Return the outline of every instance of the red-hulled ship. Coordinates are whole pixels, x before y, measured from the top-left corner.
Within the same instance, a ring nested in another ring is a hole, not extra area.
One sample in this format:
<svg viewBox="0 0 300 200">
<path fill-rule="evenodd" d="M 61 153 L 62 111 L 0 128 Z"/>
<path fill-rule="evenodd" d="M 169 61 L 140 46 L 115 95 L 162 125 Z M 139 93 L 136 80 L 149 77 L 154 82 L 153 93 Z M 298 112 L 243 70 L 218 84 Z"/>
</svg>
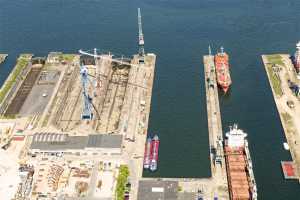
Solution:
<svg viewBox="0 0 300 200">
<path fill-rule="evenodd" d="M 156 134 L 153 138 L 152 143 L 152 151 L 151 158 L 150 167 L 149 167 L 151 171 L 153 171 L 157 170 L 158 158 L 158 154 L 160 141 L 158 136 Z"/>
<path fill-rule="evenodd" d="M 214 60 L 215 58 L 215 62 L 217 81 L 217 82 L 220 88 L 221 87 L 225 94 L 227 92 L 232 82 L 231 80 L 229 68 L 229 56 L 224 52 L 224 48 L 222 46 L 221 48 L 221 52 L 216 54 Z"/>
<path fill-rule="evenodd" d="M 144 156 L 144 162 L 143 164 L 145 169 L 149 169 L 150 164 L 152 157 L 152 139 L 149 137 L 146 142 Z"/>
<path fill-rule="evenodd" d="M 230 198 L 232 200 L 257 200 L 257 189 L 256 182 L 254 176 L 252 162 L 248 146 L 247 135 L 243 130 L 239 129 L 236 124 L 230 128 L 230 131 L 226 133 L 225 148 L 226 167 L 227 171 L 228 182 Z"/>
</svg>

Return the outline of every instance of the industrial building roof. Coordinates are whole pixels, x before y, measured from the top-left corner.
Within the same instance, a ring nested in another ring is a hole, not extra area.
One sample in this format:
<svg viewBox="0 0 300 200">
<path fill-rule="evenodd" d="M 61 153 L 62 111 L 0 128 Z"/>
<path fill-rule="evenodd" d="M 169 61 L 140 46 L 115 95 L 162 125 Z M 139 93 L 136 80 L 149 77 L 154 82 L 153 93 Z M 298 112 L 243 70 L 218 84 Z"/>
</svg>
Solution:
<svg viewBox="0 0 300 200">
<path fill-rule="evenodd" d="M 122 136 L 120 135 L 107 135 L 101 134 L 97 135 L 79 136 L 70 136 L 66 134 L 56 133 L 37 133 L 35 134 L 34 134 L 30 149 L 49 150 L 49 151 L 58 150 L 76 149 L 95 148 L 121 148 L 122 140 Z"/>
<path fill-rule="evenodd" d="M 103 148 L 120 148 L 122 143 L 122 136 L 120 135 L 106 135 L 100 134 L 102 135 L 89 135 L 88 140 L 87 146 L 88 148 L 92 148 L 101 146 Z"/>
<path fill-rule="evenodd" d="M 146 180 L 142 180 L 140 181 L 139 182 L 138 195 L 138 199 L 149 200 L 177 200 L 178 198 L 178 182 L 176 181 L 166 181 Z"/>
</svg>

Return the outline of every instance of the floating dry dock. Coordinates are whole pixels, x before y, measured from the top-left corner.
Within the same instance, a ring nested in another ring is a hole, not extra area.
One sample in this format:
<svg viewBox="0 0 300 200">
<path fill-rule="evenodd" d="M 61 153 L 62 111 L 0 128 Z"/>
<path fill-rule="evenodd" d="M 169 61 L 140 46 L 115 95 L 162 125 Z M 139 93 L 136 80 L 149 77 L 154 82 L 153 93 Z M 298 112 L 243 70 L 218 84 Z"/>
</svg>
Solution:
<svg viewBox="0 0 300 200">
<path fill-rule="evenodd" d="M 299 173 L 300 171 L 300 106 L 300 99 L 296 95 L 291 88 L 291 83 L 296 85 L 300 85 L 300 80 L 297 78 L 295 69 L 288 54 L 274 54 L 272 55 L 262 55 L 264 65 L 269 81 L 273 95 L 276 105 L 281 121 L 288 144 L 290 148 L 291 155 L 294 163 L 295 169 L 293 178 L 300 179 Z"/>
</svg>

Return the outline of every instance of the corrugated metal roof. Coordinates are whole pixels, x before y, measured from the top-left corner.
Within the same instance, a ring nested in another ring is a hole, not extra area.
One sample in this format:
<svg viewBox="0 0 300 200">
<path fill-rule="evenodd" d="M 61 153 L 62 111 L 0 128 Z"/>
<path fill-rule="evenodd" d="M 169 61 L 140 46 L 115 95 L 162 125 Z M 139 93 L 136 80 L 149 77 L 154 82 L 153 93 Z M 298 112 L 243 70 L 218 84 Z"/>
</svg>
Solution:
<svg viewBox="0 0 300 200">
<path fill-rule="evenodd" d="M 101 134 L 97 135 L 89 135 L 87 146 L 89 148 L 101 147 L 102 148 L 121 148 L 122 142 L 122 135 L 106 135 Z"/>
<path fill-rule="evenodd" d="M 59 134 L 54 134 L 56 135 L 45 133 L 47 134 L 42 134 L 38 134 L 33 136 L 33 139 L 30 148 L 31 149 L 49 150 L 50 151 L 57 150 L 76 149 L 84 149 L 86 146 L 88 138 L 87 136 L 70 136 L 68 137 L 64 136 L 63 140 L 59 139 Z"/>
<path fill-rule="evenodd" d="M 33 149 L 38 149 L 43 151 L 47 151 L 72 149 L 97 148 L 121 148 L 122 142 L 122 135 L 104 135 L 104 134 L 84 136 L 68 136 L 67 134 L 53 133 L 37 133 L 35 134 L 34 134 L 32 142 L 30 148 Z"/>
</svg>

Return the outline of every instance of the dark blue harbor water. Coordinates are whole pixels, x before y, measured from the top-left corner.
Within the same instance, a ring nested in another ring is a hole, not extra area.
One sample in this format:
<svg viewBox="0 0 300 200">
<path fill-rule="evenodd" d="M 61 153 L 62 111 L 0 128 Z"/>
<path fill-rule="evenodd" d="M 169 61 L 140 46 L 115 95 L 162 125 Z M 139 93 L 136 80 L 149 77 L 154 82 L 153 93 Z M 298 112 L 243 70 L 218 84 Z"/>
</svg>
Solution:
<svg viewBox="0 0 300 200">
<path fill-rule="evenodd" d="M 146 46 L 146 50 L 157 54 L 156 74 L 152 102 L 152 110 L 150 118 L 150 131 L 159 134 L 161 141 L 159 169 L 155 176 L 172 177 L 206 177 L 210 175 L 208 147 L 207 124 L 202 57 L 207 51 L 208 44 L 212 44 L 213 48 L 223 45 L 230 56 L 233 85 L 229 95 L 220 97 L 223 126 L 225 130 L 232 122 L 238 122 L 240 127 L 249 133 L 250 148 L 254 165 L 260 200 L 285 200 L 300 199 L 300 187 L 296 181 L 284 181 L 279 161 L 291 159 L 289 153 L 283 150 L 284 135 L 262 63 L 259 55 L 276 52 L 293 53 L 295 44 L 300 38 L 300 0 L 185 0 L 129 0 L 26 0 L 0 0 L 0 51 L 9 54 L 9 58 L 0 69 L 0 83 L 4 81 L 14 64 L 18 53 L 31 52 L 37 55 L 44 55 L 51 51 L 75 52 L 79 49 L 90 49 L 96 47 L 127 55 L 131 55 L 137 52 L 137 6 L 142 8 Z"/>
</svg>

